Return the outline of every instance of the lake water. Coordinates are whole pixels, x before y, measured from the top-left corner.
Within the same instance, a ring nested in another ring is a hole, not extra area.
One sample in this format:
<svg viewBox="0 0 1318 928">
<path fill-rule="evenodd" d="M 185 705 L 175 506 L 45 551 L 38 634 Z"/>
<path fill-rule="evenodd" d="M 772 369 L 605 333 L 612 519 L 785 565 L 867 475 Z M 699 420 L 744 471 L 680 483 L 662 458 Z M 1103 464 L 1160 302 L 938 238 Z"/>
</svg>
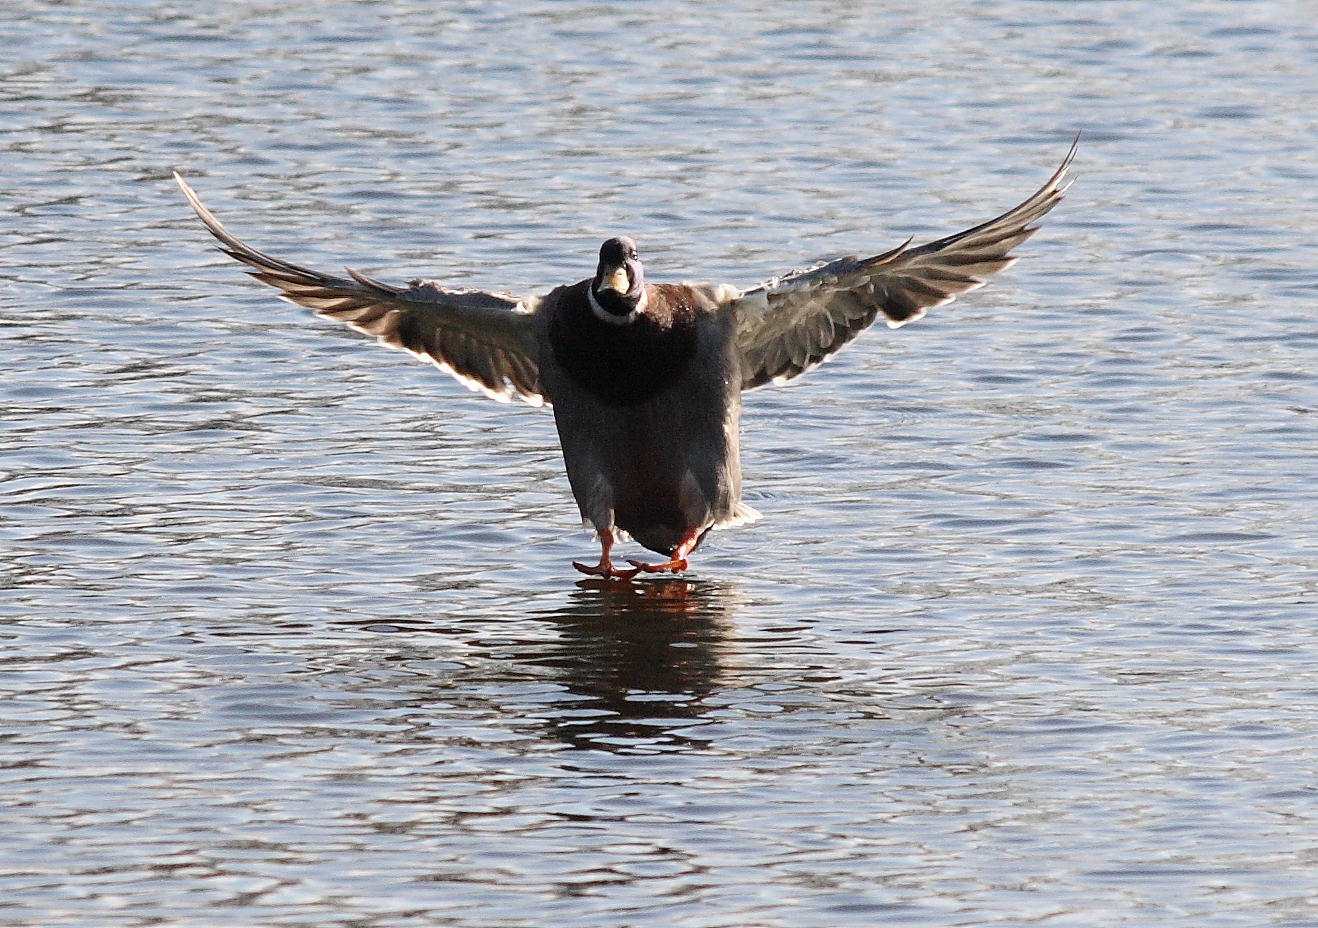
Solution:
<svg viewBox="0 0 1318 928">
<path fill-rule="evenodd" d="M 1318 926 L 1318 19 L 1300 3 L 796 3 L 168 3 L 6 1 L 0 71 L 0 924 L 8 926 L 787 926 Z M 1082 128 L 1074 190 L 992 285 L 893 333 L 880 326 L 799 384 L 748 393 L 743 436 L 747 499 L 765 519 L 709 538 L 686 577 L 601 590 L 570 568 L 598 551 L 578 522 L 547 412 L 487 402 L 428 367 L 277 300 L 216 251 L 169 178 L 178 168 L 236 233 L 277 255 L 311 265 L 531 293 L 590 275 L 602 239 L 628 233 L 640 241 L 651 280 L 706 279 L 746 286 L 819 258 L 952 233 L 1017 203 L 1048 177 Z"/>
</svg>

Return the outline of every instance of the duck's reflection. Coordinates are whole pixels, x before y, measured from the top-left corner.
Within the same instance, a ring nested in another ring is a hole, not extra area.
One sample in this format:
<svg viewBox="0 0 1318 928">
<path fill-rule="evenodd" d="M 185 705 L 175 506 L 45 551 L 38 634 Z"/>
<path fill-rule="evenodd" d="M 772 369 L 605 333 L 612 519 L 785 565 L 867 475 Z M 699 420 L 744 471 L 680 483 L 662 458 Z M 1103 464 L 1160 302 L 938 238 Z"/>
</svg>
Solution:
<svg viewBox="0 0 1318 928">
<path fill-rule="evenodd" d="M 665 750 L 704 742 L 697 733 L 704 710 L 700 700 L 717 686 L 736 590 L 720 583 L 668 579 L 635 584 L 584 581 L 564 606 L 544 616 L 561 630 L 557 646 L 535 662 L 553 668 L 560 683 L 575 697 L 571 709 L 550 720 L 554 735 L 575 746 L 624 750 Z"/>
</svg>

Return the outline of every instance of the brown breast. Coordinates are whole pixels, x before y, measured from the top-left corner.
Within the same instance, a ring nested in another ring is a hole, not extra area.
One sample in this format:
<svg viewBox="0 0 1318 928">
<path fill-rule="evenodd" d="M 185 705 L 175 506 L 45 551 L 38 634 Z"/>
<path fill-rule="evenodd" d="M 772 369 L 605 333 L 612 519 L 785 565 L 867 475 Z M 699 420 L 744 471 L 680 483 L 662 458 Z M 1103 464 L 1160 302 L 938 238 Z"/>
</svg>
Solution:
<svg viewBox="0 0 1318 928">
<path fill-rule="evenodd" d="M 566 376 L 609 406 L 629 406 L 642 403 L 671 386 L 684 374 L 695 351 L 697 310 L 689 289 L 680 285 L 649 286 L 646 309 L 634 322 L 620 326 L 596 318 L 588 301 L 588 280 L 550 295 L 557 298 L 549 311 L 546 335 L 556 363 Z"/>
</svg>

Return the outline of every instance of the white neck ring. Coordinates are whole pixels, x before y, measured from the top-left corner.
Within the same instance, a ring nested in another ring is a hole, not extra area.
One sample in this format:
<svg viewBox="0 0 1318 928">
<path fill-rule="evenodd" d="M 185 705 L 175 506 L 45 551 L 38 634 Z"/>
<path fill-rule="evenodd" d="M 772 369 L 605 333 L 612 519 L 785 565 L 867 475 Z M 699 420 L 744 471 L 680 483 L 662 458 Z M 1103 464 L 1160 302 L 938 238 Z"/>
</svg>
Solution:
<svg viewBox="0 0 1318 928">
<path fill-rule="evenodd" d="M 588 298 L 592 311 L 596 317 L 603 321 L 617 325 L 632 323 L 645 307 L 648 301 L 648 295 L 644 288 L 636 307 L 624 317 L 609 312 L 600 305 L 597 299 L 592 285 L 588 289 Z"/>
</svg>

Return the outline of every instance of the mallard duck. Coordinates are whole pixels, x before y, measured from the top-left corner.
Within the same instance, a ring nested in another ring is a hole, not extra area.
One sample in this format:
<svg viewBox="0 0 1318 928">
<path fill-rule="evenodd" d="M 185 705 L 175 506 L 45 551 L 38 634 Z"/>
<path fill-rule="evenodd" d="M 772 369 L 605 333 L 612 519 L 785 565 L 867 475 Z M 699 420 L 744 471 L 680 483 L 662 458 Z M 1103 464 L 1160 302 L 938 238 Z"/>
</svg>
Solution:
<svg viewBox="0 0 1318 928">
<path fill-rule="evenodd" d="M 1010 251 L 1038 230 L 1032 225 L 1060 202 L 1069 184 L 1063 181 L 1076 150 L 1074 144 L 1059 168 L 1031 197 L 993 220 L 915 248 L 908 242 L 874 257 L 843 256 L 742 289 L 726 284 L 647 284 L 636 242 L 627 237 L 610 238 L 601 248 L 594 276 L 535 297 L 456 287 L 418 278 L 398 287 L 347 269 L 347 278 L 321 273 L 264 254 L 231 235 L 177 172 L 174 176 L 196 213 L 227 254 L 252 268 L 251 276 L 280 290 L 280 296 L 430 362 L 473 390 L 505 403 L 514 396 L 534 406 L 552 405 L 569 481 L 583 520 L 596 530 L 601 548 L 598 564 L 573 563 L 588 576 L 628 580 L 642 573 L 681 572 L 709 530 L 755 521 L 760 514 L 740 500 L 739 419 L 742 391 L 795 378 L 834 354 L 880 316 L 895 329 L 985 283 L 984 278 L 1014 264 Z M 629 536 L 667 560 L 615 566 L 611 554 L 615 543 Z"/>
</svg>

